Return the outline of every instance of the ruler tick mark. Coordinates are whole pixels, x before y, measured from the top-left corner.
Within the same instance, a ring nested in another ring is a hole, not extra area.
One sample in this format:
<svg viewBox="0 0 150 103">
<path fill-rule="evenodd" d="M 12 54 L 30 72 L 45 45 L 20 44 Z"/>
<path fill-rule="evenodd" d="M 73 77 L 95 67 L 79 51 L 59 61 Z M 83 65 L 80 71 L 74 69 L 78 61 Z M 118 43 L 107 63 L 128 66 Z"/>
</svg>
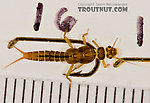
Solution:
<svg viewBox="0 0 150 103">
<path fill-rule="evenodd" d="M 141 103 L 143 103 L 144 91 L 145 90 L 142 90 L 141 95 Z"/>
<path fill-rule="evenodd" d="M 125 93 L 126 89 L 124 88 L 123 92 L 123 96 L 122 103 L 126 102 L 125 101 Z"/>
<path fill-rule="evenodd" d="M 44 81 L 42 81 L 41 88 L 41 92 L 40 103 L 42 103 L 43 95 L 43 93 Z"/>
<path fill-rule="evenodd" d="M 113 103 L 117 102 L 116 101 L 116 94 L 117 88 L 115 86 L 114 91 L 114 96 Z"/>
<path fill-rule="evenodd" d="M 62 83 L 60 83 L 60 87 L 59 94 L 59 99 L 58 103 L 61 103 L 61 97 L 62 87 Z"/>
<path fill-rule="evenodd" d="M 106 103 L 107 97 L 107 87 L 105 87 L 105 92 L 104 99 L 104 103 Z"/>
<path fill-rule="evenodd" d="M 87 92 L 86 99 L 86 103 L 88 103 L 89 91 L 89 85 L 87 85 Z"/>
<path fill-rule="evenodd" d="M 5 79 L 5 84 L 4 97 L 4 102 L 2 103 L 6 103 L 6 99 L 7 89 L 7 84 L 8 78 Z"/>
<path fill-rule="evenodd" d="M 96 86 L 96 92 L 95 99 L 95 103 L 97 103 L 98 93 L 98 86 Z"/>
<path fill-rule="evenodd" d="M 26 81 L 24 78 L 23 85 L 22 98 L 22 103 L 24 103 L 24 99 L 25 91 Z"/>
<path fill-rule="evenodd" d="M 15 79 L 14 81 L 14 85 L 13 98 L 13 103 L 15 103 L 15 99 L 16 89 L 16 85 L 17 79 Z"/>
<path fill-rule="evenodd" d="M 134 99 L 135 89 L 133 89 L 132 94 L 132 103 L 134 103 Z"/>
<path fill-rule="evenodd" d="M 77 103 L 79 103 L 79 99 L 80 93 L 80 84 L 78 84 L 78 88 L 77 97 Z"/>
<path fill-rule="evenodd" d="M 33 103 L 34 93 L 35 81 L 34 79 L 32 85 L 32 90 L 31 99 L 31 103 Z"/>
<path fill-rule="evenodd" d="M 68 103 L 70 103 L 70 100 L 71 88 L 69 83 L 69 87 L 68 96 Z"/>
<path fill-rule="evenodd" d="M 52 97 L 53 86 L 53 82 L 51 82 L 50 91 L 50 96 L 49 103 L 51 103 Z"/>
</svg>

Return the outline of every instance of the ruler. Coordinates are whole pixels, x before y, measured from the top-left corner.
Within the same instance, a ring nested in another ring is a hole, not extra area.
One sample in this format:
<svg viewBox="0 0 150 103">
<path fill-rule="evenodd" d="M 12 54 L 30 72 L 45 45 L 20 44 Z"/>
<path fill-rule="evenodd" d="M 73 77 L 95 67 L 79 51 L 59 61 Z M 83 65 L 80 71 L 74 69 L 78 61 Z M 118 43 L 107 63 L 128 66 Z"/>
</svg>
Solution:
<svg viewBox="0 0 150 103">
<path fill-rule="evenodd" d="M 70 88 L 68 82 L 63 82 L 46 80 L 42 81 L 43 80 L 24 79 L 20 78 L 4 77 L 0 77 L 0 103 L 150 103 L 150 91 L 146 89 L 141 89 L 127 88 L 108 86 L 89 84 L 82 84 L 72 83 L 72 87 Z"/>
</svg>

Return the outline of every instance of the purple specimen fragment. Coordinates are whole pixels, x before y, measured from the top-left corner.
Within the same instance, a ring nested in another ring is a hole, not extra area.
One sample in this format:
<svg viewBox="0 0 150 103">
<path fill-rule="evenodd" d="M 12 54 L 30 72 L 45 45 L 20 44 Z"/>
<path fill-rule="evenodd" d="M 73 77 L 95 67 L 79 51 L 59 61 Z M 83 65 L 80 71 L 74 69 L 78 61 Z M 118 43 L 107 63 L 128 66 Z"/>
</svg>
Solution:
<svg viewBox="0 0 150 103">
<path fill-rule="evenodd" d="M 61 17 L 64 13 L 68 11 L 68 9 L 66 8 L 61 8 L 58 12 L 56 16 L 56 25 L 58 29 L 64 32 L 67 30 L 67 32 L 71 31 L 72 27 L 75 25 L 77 20 L 73 17 L 71 16 L 67 16 L 60 24 L 61 18 Z"/>
<path fill-rule="evenodd" d="M 38 5 L 37 9 L 35 22 L 33 27 L 36 32 L 37 30 L 38 32 L 39 28 L 41 21 L 43 9 L 43 4 L 42 3 L 38 3 Z"/>
<path fill-rule="evenodd" d="M 143 17 L 139 16 L 137 19 L 137 42 L 138 46 L 142 46 L 143 42 L 143 23 L 144 25 L 143 21 Z"/>
</svg>

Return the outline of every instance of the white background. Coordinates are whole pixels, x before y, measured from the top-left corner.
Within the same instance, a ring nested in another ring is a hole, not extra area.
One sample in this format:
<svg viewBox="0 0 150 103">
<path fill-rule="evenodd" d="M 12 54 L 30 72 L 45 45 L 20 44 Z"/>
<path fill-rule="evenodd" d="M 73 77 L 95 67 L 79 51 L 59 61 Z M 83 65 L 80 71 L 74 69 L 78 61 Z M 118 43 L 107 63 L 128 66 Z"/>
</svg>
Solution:
<svg viewBox="0 0 150 103">
<path fill-rule="evenodd" d="M 14 48 L 9 50 L 7 47 L 8 42 L 16 37 L 38 37 L 59 38 L 63 38 L 63 33 L 57 29 L 55 23 L 54 23 L 57 11 L 61 8 L 64 7 L 68 8 L 68 12 L 62 16 L 62 21 L 66 16 L 70 15 L 74 17 L 78 20 L 76 24 L 68 35 L 67 34 L 68 38 L 81 39 L 81 35 L 85 33 L 88 27 L 90 29 L 89 34 L 87 37 L 87 41 L 91 43 L 92 39 L 96 38 L 99 45 L 105 47 L 109 45 L 112 45 L 117 36 L 119 38 L 115 46 L 118 50 L 118 57 L 128 57 L 132 56 L 137 57 L 150 57 L 149 53 L 150 49 L 149 42 L 150 44 L 150 17 L 149 12 L 150 8 L 148 0 L 128 1 L 130 0 L 116 1 L 117 0 L 108 1 L 108 3 L 128 3 L 128 12 L 124 13 L 103 13 L 105 12 L 97 13 L 84 13 L 78 12 L 78 3 L 91 3 L 90 1 L 86 1 L 80 0 L 81 1 L 58 0 L 54 2 L 47 0 L 40 0 L 42 1 L 34 0 L 35 1 L 27 0 L 15 0 L 11 1 L 5 0 L 1 1 L 0 12 L 1 13 L 0 20 L 0 68 L 2 68 L 13 61 L 23 56 L 16 50 Z M 125 63 L 118 68 L 113 68 L 112 64 L 115 62 L 115 58 L 111 60 L 107 59 L 105 61 L 111 64 L 108 68 L 104 68 L 101 62 L 100 66 L 98 71 L 92 77 L 86 78 L 75 78 L 71 77 L 73 82 L 84 83 L 91 83 L 111 85 L 120 86 L 137 87 L 142 88 L 149 88 L 150 84 L 150 80 L 149 76 L 150 70 L 150 63 L 137 63 L 133 64 Z M 0 70 L 0 75 L 16 76 L 42 79 L 61 80 L 68 82 L 62 74 L 67 72 L 70 65 L 66 63 L 44 62 L 36 62 L 25 60 L 21 60 L 4 70 Z M 66 44 L 51 43 L 25 42 L 19 42 L 16 46 L 23 51 L 46 50 L 59 50 L 64 51 L 70 47 Z M 136 39 L 136 24 L 138 16 L 144 16 L 144 42 L 142 47 L 138 47 Z M 39 32 L 34 31 L 33 26 L 35 19 L 37 3 L 40 2 L 44 5 L 42 18 Z M 88 65 L 84 65 L 84 66 L 80 68 L 88 71 L 92 69 L 94 65 L 94 61 Z M 96 0 L 91 2 L 93 3 L 107 3 L 107 1 L 102 1 Z"/>
</svg>

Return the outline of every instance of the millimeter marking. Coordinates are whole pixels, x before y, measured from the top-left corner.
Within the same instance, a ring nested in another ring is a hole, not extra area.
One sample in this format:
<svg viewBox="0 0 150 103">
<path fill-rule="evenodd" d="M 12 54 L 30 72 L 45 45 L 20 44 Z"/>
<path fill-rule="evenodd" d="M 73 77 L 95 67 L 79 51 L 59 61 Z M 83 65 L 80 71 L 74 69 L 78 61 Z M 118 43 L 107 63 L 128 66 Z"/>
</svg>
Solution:
<svg viewBox="0 0 150 103">
<path fill-rule="evenodd" d="M 54 82 L 49 81 L 31 80 L 30 78 L 29 81 L 30 85 L 26 85 L 26 84 L 28 81 L 28 79 L 21 79 L 13 78 L 14 81 L 8 85 L 8 82 L 9 78 L 5 78 L 3 79 L 4 87 L 0 87 L 0 91 L 3 91 L 3 102 L 1 103 L 7 103 L 7 100 L 11 101 L 10 100 L 9 98 L 11 98 L 13 103 L 17 102 L 18 96 L 17 98 L 17 93 L 20 92 L 21 92 L 20 100 L 23 101 L 20 103 L 24 103 L 24 101 L 30 101 L 30 103 L 33 103 L 33 100 L 39 100 L 39 103 L 44 103 L 43 99 L 44 101 L 47 97 L 48 103 L 52 103 L 57 100 L 58 102 L 56 103 L 60 103 L 64 100 L 63 99 L 66 99 L 67 103 L 71 103 L 76 101 L 76 103 L 80 103 L 80 99 L 83 98 L 85 98 L 85 103 L 89 103 L 89 101 L 93 100 L 93 103 L 99 103 L 100 100 L 102 103 L 106 103 L 109 102 L 110 98 L 109 97 L 112 99 L 113 103 L 119 103 L 118 100 L 118 98 L 122 98 L 122 103 L 124 103 L 128 100 L 126 99 L 131 99 L 132 102 L 130 103 L 135 103 L 135 100 L 134 100 L 136 97 L 136 102 L 138 101 L 138 103 L 150 103 L 149 99 L 148 98 L 150 94 L 150 91 L 147 91 L 143 89 L 132 89 L 131 96 L 127 96 L 128 92 L 126 91 L 131 90 L 131 89 L 118 87 L 112 87 L 115 88 L 111 91 L 112 96 L 108 96 L 110 94 L 109 87 L 110 86 L 103 87 L 105 86 L 95 85 L 95 88 L 91 88 L 89 87 L 94 85 L 87 84 L 89 85 L 84 85 L 80 84 L 76 85 L 77 89 L 75 92 L 71 87 L 67 86 L 67 89 L 63 88 L 63 82 L 59 82 L 61 83 L 59 85 L 55 85 L 55 83 L 58 84 L 58 82 L 52 81 Z M 84 88 L 86 88 L 86 95 L 81 95 L 81 86 Z M 44 84 L 47 82 L 50 84 L 48 88 L 49 88 L 49 91 L 46 91 L 44 87 L 46 86 L 48 86 Z M 35 98 L 38 96 L 34 96 L 36 92 L 36 90 L 40 91 L 39 92 L 39 98 Z M 40 82 L 41 87 L 37 89 L 36 84 L 37 82 L 39 83 Z M 70 99 L 72 95 L 70 94 L 73 94 L 76 93 L 75 99 Z M 18 91 L 18 90 L 18 85 L 19 85 L 23 86 L 21 88 L 23 89 L 19 89 L 22 91 Z M 61 95 L 66 92 L 67 92 L 66 98 L 65 98 Z M 47 94 L 45 98 L 44 96 L 45 92 L 48 92 L 48 96 Z M 137 93 L 139 93 L 138 96 L 140 96 L 138 100 L 137 101 Z M 58 96 L 54 97 L 53 97 L 53 93 L 55 96 L 56 92 Z M 90 93 L 94 94 L 92 97 L 88 94 Z M 12 92 L 9 88 L 11 87 L 12 89 L 12 85 L 13 87 Z M 10 97 L 10 93 L 12 93 L 12 97 Z M 52 88 L 55 86 L 56 90 Z M 19 80 L 23 81 L 24 82 L 19 82 Z M 99 91 L 103 91 L 104 89 L 104 93 Z M 31 88 L 30 88 L 27 86 L 31 86 Z M 122 93 L 121 94 L 121 95 L 118 94 Z M 141 91 L 139 92 L 136 91 Z M 25 96 L 30 96 L 28 97 Z M 53 98 L 52 100 L 52 96 Z M 94 96 L 94 100 L 93 98 Z M 69 86 L 69 83 L 68 84 Z M 119 89 L 121 90 L 118 90 Z M 29 92 L 26 92 L 27 91 Z"/>
</svg>

